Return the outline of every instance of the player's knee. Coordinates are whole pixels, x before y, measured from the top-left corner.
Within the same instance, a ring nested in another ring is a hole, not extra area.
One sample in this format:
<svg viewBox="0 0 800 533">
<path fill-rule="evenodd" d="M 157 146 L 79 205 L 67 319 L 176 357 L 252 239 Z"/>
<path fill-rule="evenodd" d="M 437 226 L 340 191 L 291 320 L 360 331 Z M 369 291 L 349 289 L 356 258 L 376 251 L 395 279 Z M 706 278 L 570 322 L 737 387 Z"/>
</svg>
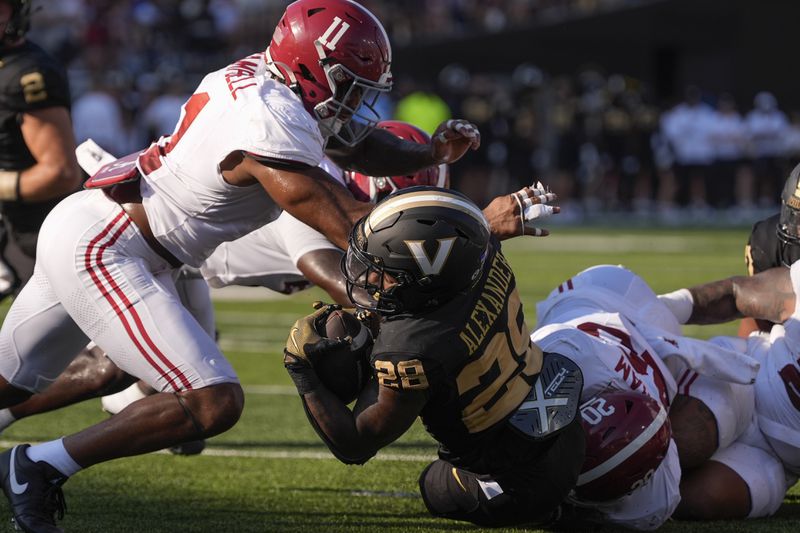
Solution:
<svg viewBox="0 0 800 533">
<path fill-rule="evenodd" d="M 683 395 L 677 395 L 670 409 L 669 418 L 672 430 L 672 435 L 678 449 L 681 467 L 686 469 L 697 467 L 711 457 L 718 446 L 718 430 L 715 416 L 703 402 L 695 398 Z"/>
<path fill-rule="evenodd" d="M 244 393 L 239 383 L 223 383 L 179 393 L 178 397 L 196 429 L 199 437 L 209 437 L 226 431 L 235 425 L 241 415 L 244 405 Z"/>
<path fill-rule="evenodd" d="M 728 467 L 715 461 L 709 461 L 700 468 L 690 472 L 680 483 L 681 501 L 674 514 L 675 518 L 685 520 L 705 520 L 738 519 L 747 517 L 750 512 L 751 500 L 748 486 L 745 481 Z"/>
</svg>

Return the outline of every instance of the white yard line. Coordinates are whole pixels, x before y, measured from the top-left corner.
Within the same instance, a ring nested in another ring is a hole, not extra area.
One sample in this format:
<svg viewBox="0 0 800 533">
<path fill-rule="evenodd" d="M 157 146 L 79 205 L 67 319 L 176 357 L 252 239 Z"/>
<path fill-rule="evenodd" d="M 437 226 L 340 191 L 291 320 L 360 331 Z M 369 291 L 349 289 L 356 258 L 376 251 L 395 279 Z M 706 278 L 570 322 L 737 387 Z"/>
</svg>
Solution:
<svg viewBox="0 0 800 533">
<path fill-rule="evenodd" d="M 244 458 L 267 459 L 280 459 L 325 460 L 338 461 L 330 452 L 299 451 L 293 450 L 250 450 L 232 449 L 217 447 L 208 447 L 200 454 L 203 456 Z M 436 460 L 436 456 L 432 454 L 401 454 L 380 452 L 371 460 L 386 461 L 413 462 L 424 462 Z M 19 441 L 0 439 L 0 448 L 9 448 L 24 443 Z M 171 454 L 167 449 L 152 453 L 163 454 Z M 31 440 L 30 444 L 38 444 Z"/>
</svg>

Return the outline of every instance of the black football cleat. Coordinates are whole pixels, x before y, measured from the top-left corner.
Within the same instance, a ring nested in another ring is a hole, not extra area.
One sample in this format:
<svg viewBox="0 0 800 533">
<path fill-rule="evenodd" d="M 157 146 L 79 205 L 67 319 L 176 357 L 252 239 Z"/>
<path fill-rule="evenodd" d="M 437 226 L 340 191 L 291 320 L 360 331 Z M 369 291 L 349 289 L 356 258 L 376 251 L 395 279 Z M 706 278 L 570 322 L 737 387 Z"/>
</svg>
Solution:
<svg viewBox="0 0 800 533">
<path fill-rule="evenodd" d="M 28 458 L 26 450 L 31 445 L 23 444 L 0 453 L 0 479 L 3 491 L 11 506 L 13 515 L 12 521 L 16 529 L 29 533 L 49 533 L 64 532 L 56 524 L 56 518 L 62 519 L 66 510 L 66 505 L 61 487 L 67 478 L 52 466 L 42 461 L 34 462 Z"/>
<path fill-rule="evenodd" d="M 199 439 L 178 444 L 167 449 L 174 455 L 197 455 L 201 453 L 206 446 L 206 441 L 203 439 Z"/>
</svg>

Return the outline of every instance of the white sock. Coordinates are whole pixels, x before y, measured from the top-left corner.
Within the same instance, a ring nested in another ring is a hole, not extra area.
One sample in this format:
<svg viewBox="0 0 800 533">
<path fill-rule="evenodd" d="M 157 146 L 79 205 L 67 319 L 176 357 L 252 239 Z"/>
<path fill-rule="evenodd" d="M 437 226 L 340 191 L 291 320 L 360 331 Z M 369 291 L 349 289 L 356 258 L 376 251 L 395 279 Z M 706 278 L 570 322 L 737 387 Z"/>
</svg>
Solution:
<svg viewBox="0 0 800 533">
<path fill-rule="evenodd" d="M 658 295 L 658 299 L 668 307 L 680 324 L 685 324 L 691 316 L 694 304 L 693 297 L 690 291 L 686 287 L 672 292 Z"/>
<path fill-rule="evenodd" d="M 143 393 L 137 382 L 122 391 L 114 394 L 103 396 L 101 400 L 102 409 L 107 412 L 113 415 L 119 412 L 133 402 L 146 397 L 146 394 Z"/>
<path fill-rule="evenodd" d="M 82 469 L 82 467 L 76 463 L 66 450 L 63 444 L 63 438 L 32 446 L 26 450 L 29 459 L 35 462 L 43 461 L 51 465 L 68 478 Z"/>
<path fill-rule="evenodd" d="M 16 421 L 16 417 L 12 414 L 8 408 L 0 409 L 0 432 L 4 430 L 9 426 L 15 421 Z"/>
</svg>

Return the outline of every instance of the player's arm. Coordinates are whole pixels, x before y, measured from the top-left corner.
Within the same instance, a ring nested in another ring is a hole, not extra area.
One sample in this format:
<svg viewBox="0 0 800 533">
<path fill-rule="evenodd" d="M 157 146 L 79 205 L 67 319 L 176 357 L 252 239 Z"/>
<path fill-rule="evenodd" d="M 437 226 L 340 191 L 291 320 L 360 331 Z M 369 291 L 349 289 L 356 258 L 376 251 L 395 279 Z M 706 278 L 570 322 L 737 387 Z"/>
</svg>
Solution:
<svg viewBox="0 0 800 533">
<path fill-rule="evenodd" d="M 411 174 L 427 167 L 443 163 L 452 163 L 460 159 L 469 149 L 476 150 L 480 147 L 480 134 L 476 126 L 464 120 L 449 120 L 439 125 L 432 137 L 430 144 L 424 145 L 401 139 L 386 130 L 376 128 L 360 143 L 353 147 L 347 147 L 330 140 L 325 153 L 341 168 L 355 170 L 369 176 L 391 176 Z"/>
<path fill-rule="evenodd" d="M 686 323 L 695 324 L 711 324 L 724 322 L 747 316 L 779 323 L 783 322 L 791 316 L 795 308 L 795 296 L 790 277 L 790 269 L 783 267 L 778 267 L 750 276 L 737 276 L 688 288 L 687 302 L 691 305 L 691 313 Z"/>
<path fill-rule="evenodd" d="M 427 401 L 426 392 L 397 390 L 379 385 L 373 379 L 362 392 L 352 411 L 322 385 L 305 395 L 303 399 L 308 417 L 318 434 L 337 458 L 346 464 L 362 464 L 372 457 L 382 448 L 393 442 L 407 431 L 416 419 Z"/>
<path fill-rule="evenodd" d="M 372 205 L 355 200 L 351 194 L 324 171 L 318 167 L 299 165 L 270 166 L 251 157 L 244 157 L 236 166 L 236 172 L 244 172 L 256 178 L 276 203 L 293 216 L 321 233 L 337 246 L 346 250 L 348 237 L 354 223 L 372 209 Z"/>
<path fill-rule="evenodd" d="M 75 154 L 75 141 L 69 111 L 64 107 L 48 107 L 23 113 L 20 128 L 25 142 L 36 163 L 32 166 L 20 172 L 18 186 L 18 200 L 29 202 L 40 202 L 66 195 L 77 190 L 80 185 L 80 174 Z"/>
<path fill-rule="evenodd" d="M 296 264 L 298 268 L 305 278 L 328 293 L 335 302 L 347 307 L 353 306 L 347 294 L 346 281 L 340 267 L 343 254 L 340 250 L 329 248 L 314 250 L 306 253 L 300 257 Z"/>
</svg>

